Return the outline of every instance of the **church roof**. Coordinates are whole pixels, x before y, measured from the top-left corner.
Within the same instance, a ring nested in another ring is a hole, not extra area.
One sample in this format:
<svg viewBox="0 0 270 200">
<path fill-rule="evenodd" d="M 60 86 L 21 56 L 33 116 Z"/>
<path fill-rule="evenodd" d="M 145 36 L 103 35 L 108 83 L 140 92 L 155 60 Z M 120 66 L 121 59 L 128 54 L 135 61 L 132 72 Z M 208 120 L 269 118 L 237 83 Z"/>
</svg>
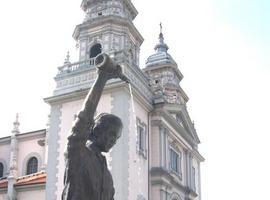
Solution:
<svg viewBox="0 0 270 200">
<path fill-rule="evenodd" d="M 37 173 L 21 177 L 18 178 L 16 183 L 15 186 L 21 186 L 30 185 L 41 184 L 45 184 L 46 182 L 46 173 L 44 172 L 39 172 Z"/>
<path fill-rule="evenodd" d="M 3 178 L 1 179 L 0 180 L 0 189 L 7 188 L 8 186 L 8 182 L 7 178 Z"/>
<path fill-rule="evenodd" d="M 175 61 L 173 59 L 171 55 L 167 52 L 169 48 L 167 44 L 164 41 L 164 37 L 162 32 L 160 32 L 159 37 L 159 43 L 155 46 L 154 50 L 155 48 L 156 53 L 148 57 L 148 59 L 146 61 L 146 67 L 154 66 L 155 65 L 166 64 L 177 65 Z"/>
<path fill-rule="evenodd" d="M 14 185 L 15 187 L 18 186 L 34 185 L 39 184 L 45 184 L 46 182 L 46 173 L 44 172 L 39 172 L 37 173 L 25 176 L 19 177 Z M 8 187 L 8 181 L 6 177 L 1 179 L 0 180 L 0 189 L 3 189 Z"/>
</svg>

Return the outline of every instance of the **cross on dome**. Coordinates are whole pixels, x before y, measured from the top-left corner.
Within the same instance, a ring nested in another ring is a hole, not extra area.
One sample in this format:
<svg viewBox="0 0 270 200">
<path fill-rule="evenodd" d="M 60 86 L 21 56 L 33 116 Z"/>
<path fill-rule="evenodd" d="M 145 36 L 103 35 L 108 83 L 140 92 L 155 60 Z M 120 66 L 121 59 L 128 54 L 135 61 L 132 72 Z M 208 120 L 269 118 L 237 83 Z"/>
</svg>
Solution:
<svg viewBox="0 0 270 200">
<path fill-rule="evenodd" d="M 167 46 L 168 45 L 164 43 L 164 37 L 162 32 L 163 28 L 162 23 L 159 24 L 160 28 L 159 41 L 159 42 L 155 47 L 154 49 L 158 52 L 168 52 L 166 51 L 170 48 Z"/>
</svg>

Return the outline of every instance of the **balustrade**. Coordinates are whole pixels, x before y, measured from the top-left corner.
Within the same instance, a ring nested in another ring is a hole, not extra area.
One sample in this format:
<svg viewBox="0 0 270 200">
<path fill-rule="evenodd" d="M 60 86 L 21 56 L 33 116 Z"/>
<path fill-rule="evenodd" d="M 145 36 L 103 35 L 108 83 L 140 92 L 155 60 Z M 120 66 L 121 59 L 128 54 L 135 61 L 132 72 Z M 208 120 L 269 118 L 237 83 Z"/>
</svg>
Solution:
<svg viewBox="0 0 270 200">
<path fill-rule="evenodd" d="M 79 70 L 89 68 L 95 65 L 94 61 L 96 60 L 93 58 L 90 59 L 86 60 L 77 62 L 64 65 L 65 66 L 58 67 L 58 75 L 61 75 L 62 74 L 74 72 Z"/>
</svg>

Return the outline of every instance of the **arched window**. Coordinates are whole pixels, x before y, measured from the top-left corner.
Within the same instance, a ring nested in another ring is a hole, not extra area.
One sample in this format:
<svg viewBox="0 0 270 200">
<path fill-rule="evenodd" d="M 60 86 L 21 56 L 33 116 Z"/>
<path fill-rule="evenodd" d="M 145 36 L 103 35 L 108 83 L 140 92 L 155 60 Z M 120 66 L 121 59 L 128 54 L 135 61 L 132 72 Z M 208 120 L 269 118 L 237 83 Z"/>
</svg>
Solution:
<svg viewBox="0 0 270 200">
<path fill-rule="evenodd" d="M 0 162 L 0 178 L 2 178 L 4 174 L 4 167 L 3 163 Z"/>
<path fill-rule="evenodd" d="M 98 44 L 93 45 L 90 50 L 90 58 L 94 58 L 95 57 L 99 54 L 101 53 L 101 48 L 102 50 L 101 44 L 98 43 Z"/>
<path fill-rule="evenodd" d="M 26 173 L 27 175 L 35 173 L 38 171 L 38 161 L 36 157 L 32 157 L 28 160 L 27 167 L 27 173 Z"/>
</svg>

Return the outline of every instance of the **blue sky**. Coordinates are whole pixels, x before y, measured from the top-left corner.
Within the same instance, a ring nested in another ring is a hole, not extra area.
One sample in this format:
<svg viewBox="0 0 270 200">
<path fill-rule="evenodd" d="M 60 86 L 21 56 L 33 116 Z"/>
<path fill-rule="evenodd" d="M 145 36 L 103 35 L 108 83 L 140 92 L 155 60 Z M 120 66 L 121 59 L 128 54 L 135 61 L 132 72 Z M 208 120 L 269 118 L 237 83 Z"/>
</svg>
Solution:
<svg viewBox="0 0 270 200">
<path fill-rule="evenodd" d="M 266 63 L 268 66 L 268 70 L 270 67 L 269 57 L 270 41 L 270 24 L 269 26 L 270 18 L 270 1 L 266 0 L 218 0 L 213 2 L 215 9 L 215 13 L 219 21 L 227 24 L 233 29 L 239 30 L 244 38 L 245 37 L 248 41 L 256 44 L 262 54 L 265 54 Z"/>
</svg>

